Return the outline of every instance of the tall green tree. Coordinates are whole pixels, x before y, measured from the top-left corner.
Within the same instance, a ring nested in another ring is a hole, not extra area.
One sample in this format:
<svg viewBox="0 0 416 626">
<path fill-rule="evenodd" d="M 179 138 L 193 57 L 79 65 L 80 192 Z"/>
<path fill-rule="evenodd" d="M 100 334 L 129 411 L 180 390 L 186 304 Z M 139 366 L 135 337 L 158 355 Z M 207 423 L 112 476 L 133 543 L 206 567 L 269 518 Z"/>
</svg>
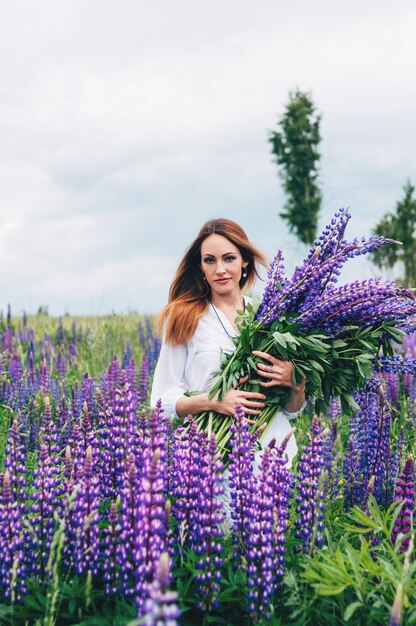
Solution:
<svg viewBox="0 0 416 626">
<path fill-rule="evenodd" d="M 278 123 L 278 130 L 271 132 L 269 138 L 275 158 L 287 197 L 287 201 L 280 216 L 288 222 L 290 230 L 305 244 L 312 245 L 316 239 L 318 217 L 321 205 L 322 195 L 317 183 L 320 155 L 318 148 L 321 139 L 320 132 L 321 115 L 317 113 L 310 94 L 297 90 L 289 93 L 289 100 L 284 113 Z"/>
<path fill-rule="evenodd" d="M 385 236 L 395 240 L 401 242 L 402 246 L 383 246 L 379 248 L 372 253 L 373 262 L 380 268 L 392 268 L 398 263 L 402 263 L 404 271 L 403 284 L 407 287 L 413 287 L 416 283 L 416 199 L 413 195 L 415 190 L 414 186 L 408 180 L 404 188 L 404 198 L 397 203 L 395 212 L 386 213 L 373 230 L 374 234 Z"/>
</svg>

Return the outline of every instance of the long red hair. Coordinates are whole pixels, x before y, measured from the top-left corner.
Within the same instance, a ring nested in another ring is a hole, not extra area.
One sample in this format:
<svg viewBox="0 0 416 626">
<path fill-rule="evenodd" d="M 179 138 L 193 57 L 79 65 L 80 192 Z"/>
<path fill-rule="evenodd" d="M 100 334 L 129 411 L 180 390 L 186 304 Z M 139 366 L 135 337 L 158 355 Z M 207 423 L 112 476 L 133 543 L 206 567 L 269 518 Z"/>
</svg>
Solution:
<svg viewBox="0 0 416 626">
<path fill-rule="evenodd" d="M 222 235 L 235 245 L 239 250 L 244 261 L 248 263 L 246 267 L 247 273 L 245 277 L 241 276 L 240 283 L 241 289 L 252 285 L 255 278 L 259 276 L 257 266 L 260 264 L 266 267 L 267 263 L 265 256 L 250 243 L 244 230 L 235 222 L 224 218 L 218 218 L 209 221 L 202 227 L 196 238 L 191 244 L 186 251 L 170 287 L 168 304 L 161 312 L 158 322 L 158 330 L 160 334 L 164 333 L 164 338 L 167 343 L 180 344 L 190 339 L 195 332 L 199 319 L 205 311 L 211 299 L 211 291 L 209 285 L 204 281 L 201 269 L 201 246 L 203 241 L 212 234 Z"/>
</svg>

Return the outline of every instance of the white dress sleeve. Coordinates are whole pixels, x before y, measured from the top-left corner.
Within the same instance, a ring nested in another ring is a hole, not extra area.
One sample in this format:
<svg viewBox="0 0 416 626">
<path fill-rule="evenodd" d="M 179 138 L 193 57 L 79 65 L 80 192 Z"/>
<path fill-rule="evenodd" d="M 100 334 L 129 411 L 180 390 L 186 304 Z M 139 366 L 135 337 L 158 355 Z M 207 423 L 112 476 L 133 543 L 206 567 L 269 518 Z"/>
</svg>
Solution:
<svg viewBox="0 0 416 626">
<path fill-rule="evenodd" d="M 163 342 L 157 364 L 155 369 L 151 393 L 151 406 L 154 407 L 160 398 L 165 416 L 170 417 L 173 415 L 177 418 L 176 407 L 176 402 L 187 390 L 184 383 L 185 375 L 185 367 L 187 359 L 187 343 L 175 345 Z"/>
<path fill-rule="evenodd" d="M 281 411 L 289 420 L 293 419 L 299 415 L 305 408 L 307 404 L 307 401 L 305 400 L 302 406 L 298 410 L 294 412 L 290 412 L 282 408 Z"/>
</svg>

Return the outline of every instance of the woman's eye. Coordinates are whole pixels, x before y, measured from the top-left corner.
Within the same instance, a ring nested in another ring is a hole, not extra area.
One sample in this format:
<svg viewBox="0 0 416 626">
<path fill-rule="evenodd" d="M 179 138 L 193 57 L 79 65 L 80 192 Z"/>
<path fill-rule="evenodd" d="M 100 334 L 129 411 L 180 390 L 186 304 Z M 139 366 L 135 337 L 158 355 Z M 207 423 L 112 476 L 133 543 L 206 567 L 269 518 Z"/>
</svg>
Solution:
<svg viewBox="0 0 416 626">
<path fill-rule="evenodd" d="M 234 256 L 229 256 L 225 258 L 225 260 L 230 262 L 236 260 L 236 257 Z"/>
<path fill-rule="evenodd" d="M 209 264 L 214 262 L 214 259 L 210 258 L 207 258 L 203 260 L 205 264 L 206 263 Z"/>
</svg>

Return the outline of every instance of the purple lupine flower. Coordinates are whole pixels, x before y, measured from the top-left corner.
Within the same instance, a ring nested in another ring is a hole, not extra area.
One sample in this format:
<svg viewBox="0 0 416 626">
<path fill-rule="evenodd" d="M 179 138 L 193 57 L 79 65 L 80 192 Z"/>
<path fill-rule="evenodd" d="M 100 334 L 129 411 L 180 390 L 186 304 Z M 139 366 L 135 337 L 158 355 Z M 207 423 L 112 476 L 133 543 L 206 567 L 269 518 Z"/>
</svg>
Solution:
<svg viewBox="0 0 416 626">
<path fill-rule="evenodd" d="M 391 371 L 389 372 L 384 372 L 383 377 L 385 382 L 384 386 L 386 390 L 387 399 L 394 405 L 396 405 L 399 397 L 399 376 L 398 372 Z"/>
<path fill-rule="evenodd" d="M 51 380 L 50 392 L 51 398 L 55 404 L 59 403 L 62 397 L 64 397 L 65 393 L 66 381 L 60 382 L 57 378 L 53 377 Z"/>
<path fill-rule="evenodd" d="M 322 546 L 324 539 L 323 533 L 324 527 L 324 493 L 322 489 L 322 474 L 324 469 L 323 446 L 326 433 L 320 425 L 317 417 L 313 417 L 311 428 L 311 433 L 307 435 L 308 443 L 304 447 L 298 464 L 297 477 L 297 488 L 298 494 L 296 501 L 298 505 L 296 511 L 300 516 L 295 522 L 297 530 L 296 535 L 302 542 L 305 551 Z"/>
<path fill-rule="evenodd" d="M 56 331 L 55 340 L 55 344 L 58 345 L 63 344 L 65 339 L 65 335 L 63 327 L 62 317 L 59 318 L 58 326 Z"/>
<path fill-rule="evenodd" d="M 416 398 L 415 390 L 416 386 L 415 381 L 415 375 L 412 373 L 405 371 L 403 374 L 403 388 L 404 392 L 409 399 L 413 400 L 413 398 Z"/>
<path fill-rule="evenodd" d="M 151 345 L 153 340 L 152 322 L 150 317 L 145 316 L 144 321 L 140 320 L 138 324 L 138 342 L 139 346 L 143 352 L 146 352 Z"/>
<path fill-rule="evenodd" d="M 93 455 L 91 445 L 86 449 L 86 453 L 83 474 L 79 490 L 76 494 L 74 502 L 73 519 L 76 530 L 74 557 L 75 569 L 78 575 L 86 571 L 90 575 L 95 575 L 98 573 L 100 552 L 99 550 L 100 494 L 98 479 L 94 474 L 93 467 Z"/>
<path fill-rule="evenodd" d="M 143 470 L 140 487 L 139 504 L 135 530 L 136 548 L 135 568 L 136 586 L 136 603 L 139 615 L 143 614 L 145 601 L 149 594 L 149 586 L 154 580 L 161 554 L 166 550 L 166 531 L 165 498 L 163 494 L 164 476 L 165 469 L 159 450 L 156 450 L 151 461 L 146 464 Z"/>
<path fill-rule="evenodd" d="M 395 543 L 399 533 L 406 535 L 410 532 L 413 526 L 413 521 L 415 506 L 415 486 L 414 459 L 412 455 L 409 455 L 404 464 L 402 472 L 397 480 L 394 495 L 395 502 L 402 501 L 403 505 L 396 520 L 392 535 L 392 542 Z M 409 546 L 410 537 L 406 537 L 401 544 L 401 551 L 406 551 Z"/>
<path fill-rule="evenodd" d="M 383 388 L 376 379 L 368 379 L 366 384 L 372 391 L 361 390 L 355 394 L 355 398 L 361 409 L 352 418 L 350 423 L 352 428 L 344 472 L 346 480 L 346 505 L 363 504 L 365 488 L 371 477 L 375 475 L 374 496 L 379 504 L 386 505 L 390 502 L 391 496 L 392 478 L 390 474 L 391 462 L 390 435 L 390 415 L 387 409 Z"/>
<path fill-rule="evenodd" d="M 77 353 L 77 341 L 76 324 L 75 319 L 72 323 L 71 332 L 71 341 L 69 347 L 69 352 L 70 360 L 71 364 L 74 364 L 76 359 Z"/>
<path fill-rule="evenodd" d="M 170 579 L 170 559 L 168 554 L 165 552 L 161 554 L 156 577 L 149 587 L 149 596 L 145 603 L 143 620 L 142 622 L 144 626 L 177 626 L 176 618 L 180 617 L 180 611 L 176 604 L 178 596 L 176 592 L 168 590 Z"/>
<path fill-rule="evenodd" d="M 408 334 L 403 337 L 403 353 L 408 356 L 410 356 L 414 358 L 416 358 L 416 332 L 415 332 Z"/>
<path fill-rule="evenodd" d="M 327 484 L 331 481 L 332 477 L 333 468 L 334 452 L 334 446 L 337 435 L 337 428 L 338 422 L 336 418 L 332 417 L 329 427 L 327 429 L 327 435 L 324 442 L 323 450 L 324 466 L 327 473 Z M 335 415 L 339 415 L 338 411 Z M 332 413 L 329 410 L 328 413 Z"/>
<path fill-rule="evenodd" d="M 50 374 L 48 364 L 45 358 L 44 358 L 41 363 L 40 368 L 40 386 L 43 390 L 44 392 L 48 392 L 48 391 L 50 387 Z"/>
<path fill-rule="evenodd" d="M 387 409 L 386 399 L 383 387 L 380 386 L 377 393 L 378 410 L 374 415 L 378 415 L 378 422 L 369 420 L 369 428 L 373 427 L 373 439 L 369 431 L 368 438 L 368 461 L 372 457 L 371 461 L 372 467 L 368 463 L 368 470 L 375 476 L 374 495 L 378 503 L 384 507 L 391 503 L 393 478 L 390 474 L 391 460 L 390 433 L 391 417 L 390 413 Z M 371 440 L 376 444 L 371 447 Z"/>
<path fill-rule="evenodd" d="M 5 332 L 3 340 L 3 350 L 6 351 L 11 351 L 13 344 L 13 332 L 12 328 L 8 325 L 5 331 Z"/>
<path fill-rule="evenodd" d="M 138 326 L 138 343 L 139 347 L 143 350 L 143 353 L 147 348 L 148 346 L 146 330 L 144 323 L 140 320 L 139 319 Z"/>
<path fill-rule="evenodd" d="M 327 414 L 329 419 L 328 432 L 324 445 L 324 459 L 327 476 L 325 480 L 324 489 L 327 493 L 333 497 L 339 492 L 339 488 L 341 476 L 341 454 L 335 445 L 338 434 L 338 426 L 342 417 L 342 409 L 341 402 L 339 397 L 331 397 Z"/>
<path fill-rule="evenodd" d="M 342 409 L 341 402 L 339 397 L 331 397 L 328 409 L 328 417 L 330 418 L 331 422 L 334 426 L 338 423 L 342 416 Z M 335 432 L 332 436 L 333 439 L 335 439 L 336 434 Z"/>
<path fill-rule="evenodd" d="M 368 279 L 370 280 L 358 281 L 332 289 L 322 297 L 316 300 L 310 308 L 300 313 L 297 319 L 303 331 L 307 331 L 316 328 L 320 328 L 331 334 L 335 331 L 354 324 L 365 328 L 368 324 L 375 325 L 393 319 L 397 324 L 404 323 L 410 317 L 416 313 L 416 305 L 412 292 L 391 282 L 383 282 L 379 279 Z"/>
<path fill-rule="evenodd" d="M 112 501 L 108 515 L 108 525 L 105 529 L 104 534 L 102 552 L 103 557 L 102 568 L 102 574 L 105 586 L 105 595 L 114 595 L 118 592 L 119 588 L 120 572 L 117 557 L 117 551 L 120 539 L 119 534 L 117 503 Z"/>
<path fill-rule="evenodd" d="M 97 412 L 97 408 L 95 394 L 95 390 L 96 384 L 94 378 L 90 377 L 88 373 L 85 373 L 82 378 L 81 386 L 79 392 L 78 399 L 80 410 L 84 408 L 85 403 L 87 404 L 89 412 L 94 422 Z"/>
<path fill-rule="evenodd" d="M 324 231 L 301 266 L 295 269 L 292 279 L 284 283 L 280 280 L 276 290 L 274 273 L 272 269 L 270 282 L 265 291 L 265 296 L 259 308 L 257 318 L 264 324 L 269 324 L 280 317 L 283 313 L 305 316 L 305 329 L 311 314 L 309 310 L 314 303 L 320 302 L 324 293 L 329 297 L 334 291 L 333 284 L 337 281 L 341 268 L 349 258 L 368 253 L 383 244 L 392 242 L 382 237 L 375 236 L 368 238 L 356 239 L 351 242 L 344 240 L 345 228 L 350 216 L 346 210 L 342 209 L 335 214 L 330 224 Z M 275 260 L 276 266 L 280 266 L 282 262 L 281 252 Z M 320 313 L 317 306 L 314 314 Z"/>
<path fill-rule="evenodd" d="M 61 451 L 60 440 L 60 434 L 55 421 L 52 416 L 52 408 L 50 403 L 49 396 L 44 396 L 44 405 L 45 407 L 43 416 L 39 425 L 39 435 L 42 440 L 47 446 L 49 456 L 58 456 Z"/>
<path fill-rule="evenodd" d="M 17 354 L 13 354 L 9 362 L 8 367 L 9 373 L 13 381 L 17 382 L 21 380 L 23 376 L 23 366 L 19 357 Z"/>
<path fill-rule="evenodd" d="M 134 577 L 136 558 L 136 550 L 135 546 L 136 536 L 136 527 L 138 520 L 140 497 L 140 483 L 138 479 L 134 453 L 129 455 L 127 472 L 125 476 L 120 498 L 119 524 L 117 529 L 118 539 L 116 550 L 116 561 L 120 574 L 120 585 L 121 591 L 125 597 L 133 597 L 135 594 L 135 584 Z"/>
<path fill-rule="evenodd" d="M 151 409 L 145 432 L 145 437 L 141 443 L 142 447 L 142 463 L 144 464 L 153 458 L 155 451 L 158 450 L 163 464 L 167 464 L 167 440 L 169 429 L 168 419 L 166 417 L 162 405 L 161 400 L 158 400 L 154 408 Z M 164 483 L 164 489 L 166 492 L 166 486 Z"/>
<path fill-rule="evenodd" d="M 378 356 L 375 362 L 375 368 L 377 371 L 384 372 L 394 371 L 400 374 L 407 373 L 412 375 L 416 375 L 416 357 L 407 355 L 403 356 L 397 354 L 393 356 Z"/>
<path fill-rule="evenodd" d="M 158 359 L 161 347 L 161 339 L 155 335 L 152 326 L 152 319 L 146 316 L 145 322 L 139 321 L 138 328 L 138 342 L 143 354 L 142 358 L 146 360 L 146 364 L 150 377 L 152 376 Z"/>
<path fill-rule="evenodd" d="M 83 474 L 83 463 L 86 451 L 83 446 L 80 434 L 80 425 L 76 422 L 72 422 L 72 432 L 69 438 L 68 448 L 70 452 L 70 456 L 72 465 L 71 471 L 72 479 L 74 483 L 79 481 Z"/>
<path fill-rule="evenodd" d="M 148 360 L 146 356 L 144 356 L 141 362 L 139 372 L 139 386 L 138 390 L 139 402 L 143 404 L 147 402 L 148 397 L 149 393 L 149 388 L 150 370 Z"/>
<path fill-rule="evenodd" d="M 30 327 L 28 333 L 28 343 L 26 355 L 26 367 L 34 369 L 35 360 L 35 340 L 34 331 L 32 327 Z"/>
<path fill-rule="evenodd" d="M 1 555 L 0 564 L 0 590 L 5 598 L 11 598 L 13 602 L 20 600 L 22 595 L 26 592 L 25 539 L 22 524 L 22 509 L 20 503 L 13 498 L 11 490 L 10 474 L 7 470 L 3 476 L 2 487 L 2 494 L 0 502 L 0 551 Z"/>
<path fill-rule="evenodd" d="M 34 573 L 39 574 L 41 580 L 45 580 L 44 579 L 55 527 L 54 514 L 58 514 L 61 507 L 60 492 L 59 486 L 60 482 L 57 475 L 56 464 L 49 454 L 47 445 L 43 442 L 40 446 L 39 463 L 37 468 L 33 472 L 34 479 L 32 496 L 33 502 L 30 509 L 33 514 L 31 519 L 32 537 L 32 545 L 31 554 L 33 559 L 31 563 L 31 569 Z"/>
<path fill-rule="evenodd" d="M 389 474 L 394 486 L 395 486 L 401 468 L 404 462 L 404 458 L 407 448 L 407 442 L 403 427 L 401 427 L 397 438 L 394 443 L 393 454 L 392 452 L 390 463 Z"/>
<path fill-rule="evenodd" d="M 26 446 L 26 452 L 33 452 L 37 449 L 38 429 L 37 420 L 35 416 L 35 411 L 34 409 L 35 403 L 33 395 L 28 402 L 27 407 L 27 414 L 26 431 L 27 435 Z"/>
<path fill-rule="evenodd" d="M 10 488 L 13 499 L 18 501 L 22 501 L 26 499 L 25 491 L 27 486 L 27 479 L 26 456 L 24 452 L 24 447 L 19 429 L 17 420 L 14 419 L 10 428 L 6 447 L 4 464 L 9 473 Z"/>
<path fill-rule="evenodd" d="M 119 388 L 120 379 L 120 375 L 121 371 L 116 355 L 114 355 L 108 370 L 106 378 L 106 395 L 108 399 L 113 400 L 115 391 L 118 386 Z"/>
<path fill-rule="evenodd" d="M 212 434 L 207 447 L 201 470 L 200 490 L 196 514 L 195 523 L 191 528 L 190 545 L 197 556 L 195 582 L 200 598 L 198 605 L 200 609 L 209 611 L 218 606 L 219 602 L 218 598 L 220 587 L 222 561 L 221 554 L 223 550 L 221 542 L 224 533 L 220 525 L 224 520 L 224 514 L 222 510 L 222 503 L 219 499 L 224 491 L 222 484 L 223 478 L 222 474 L 224 467 L 217 450 L 215 434 Z"/>
<path fill-rule="evenodd" d="M 58 431 L 60 435 L 59 441 L 59 445 L 61 450 L 65 449 L 66 445 L 68 444 L 70 433 L 70 418 L 67 401 L 67 397 L 63 397 L 59 403 L 56 409 L 56 422 Z"/>
<path fill-rule="evenodd" d="M 276 580 L 275 584 L 280 587 L 285 569 L 286 539 L 286 533 L 288 529 L 289 509 L 289 500 L 294 480 L 293 474 L 287 464 L 285 452 L 289 439 L 293 435 L 294 429 L 292 429 L 282 442 L 278 448 L 275 448 L 275 441 L 270 442 L 270 446 L 271 454 L 270 458 L 274 484 L 273 500 L 274 500 L 273 518 L 274 524 L 274 563 Z"/>
<path fill-rule="evenodd" d="M 90 447 L 96 450 L 97 444 L 97 438 L 93 427 L 91 421 L 90 414 L 87 402 L 84 401 L 82 412 L 80 428 L 80 435 L 82 444 L 82 448 L 86 451 Z"/>
<path fill-rule="evenodd" d="M 58 354 L 57 361 L 57 367 L 58 373 L 61 379 L 65 379 L 67 375 L 68 371 L 65 353 L 63 350 L 60 350 Z"/>
<path fill-rule="evenodd" d="M 171 491 L 173 499 L 172 513 L 178 523 L 177 539 L 180 548 L 189 543 L 190 532 L 195 523 L 197 512 L 200 490 L 201 470 L 202 460 L 206 453 L 206 436 L 203 431 L 199 431 L 195 420 L 190 419 L 190 426 L 188 430 L 181 426 L 177 428 L 174 434 L 171 476 Z"/>
<path fill-rule="evenodd" d="M 115 500 L 119 492 L 119 485 L 122 481 L 117 470 L 119 453 L 118 452 L 119 445 L 118 418 L 114 417 L 113 406 L 109 403 L 107 403 L 104 395 L 99 387 L 96 391 L 97 401 L 97 426 L 96 430 L 97 442 L 97 447 L 100 451 L 98 461 L 98 468 L 101 478 L 100 482 L 101 496 L 103 500 Z"/>
<path fill-rule="evenodd" d="M 161 338 L 153 334 L 152 337 L 152 341 L 150 346 L 146 354 L 149 366 L 150 375 L 152 377 L 159 357 L 162 344 Z"/>
<path fill-rule="evenodd" d="M 249 429 L 249 424 L 245 418 L 245 414 L 241 406 L 237 405 L 235 412 L 235 422 L 230 428 L 232 435 L 230 443 L 231 451 L 229 457 L 229 483 L 231 503 L 231 517 L 233 524 L 233 540 L 235 553 L 234 558 L 237 557 L 241 560 L 244 556 L 246 550 L 248 538 L 248 530 L 247 526 L 249 511 L 249 492 L 246 487 L 253 479 L 254 448 Z"/>
<path fill-rule="evenodd" d="M 122 361 L 122 369 L 125 370 L 127 369 L 133 359 L 133 354 L 132 347 L 130 341 L 128 341 L 127 345 L 124 351 Z"/>
<path fill-rule="evenodd" d="M 125 373 L 123 370 L 120 375 L 120 382 L 122 386 L 115 389 L 113 393 L 113 400 L 106 405 L 103 413 L 102 400 L 102 394 L 97 392 L 99 411 L 98 425 L 99 433 L 99 441 L 101 452 L 100 468 L 103 478 L 101 484 L 103 497 L 109 497 L 114 500 L 122 488 L 125 474 L 128 468 L 128 458 L 131 453 L 141 449 L 142 445 L 139 440 L 136 422 L 134 399 L 130 386 L 126 379 Z"/>
<path fill-rule="evenodd" d="M 43 353 L 41 357 L 41 360 L 45 360 L 46 363 L 49 368 L 51 364 L 52 355 L 54 354 L 55 350 L 54 343 L 52 337 L 45 332 L 43 336 Z"/>
<path fill-rule="evenodd" d="M 136 366 L 135 362 L 132 357 L 130 361 L 125 368 L 123 366 L 123 370 L 125 373 L 126 379 L 129 384 L 133 398 L 133 403 L 136 411 L 140 403 L 140 399 L 138 385 L 138 375 Z"/>
<path fill-rule="evenodd" d="M 362 501 L 362 481 L 360 480 L 361 458 L 362 451 L 358 425 L 358 416 L 354 413 L 350 416 L 349 429 L 349 434 L 344 462 L 345 499 L 345 507 L 350 508 L 355 504 Z"/>
<path fill-rule="evenodd" d="M 74 502 L 77 492 L 80 487 L 80 482 L 82 474 L 82 468 L 78 469 L 77 458 L 74 463 L 71 454 L 71 447 L 67 445 L 65 451 L 65 458 L 63 480 L 62 490 L 63 494 L 62 504 L 63 510 L 63 516 L 65 520 L 65 540 L 62 553 L 64 566 L 71 567 L 73 563 L 73 556 L 75 548 L 76 530 L 76 521 L 74 517 Z"/>
<path fill-rule="evenodd" d="M 246 562 L 248 611 L 254 623 L 258 623 L 263 619 L 270 619 L 271 599 L 276 589 L 277 579 L 275 564 L 275 543 L 274 510 L 275 505 L 274 492 L 274 474 L 270 448 L 266 447 L 263 452 L 258 473 L 247 487 L 248 492 L 249 510 L 247 525 L 247 541 Z"/>
<path fill-rule="evenodd" d="M 284 273 L 285 267 L 283 261 L 284 261 L 282 252 L 279 250 L 276 256 L 270 265 L 267 275 L 269 279 L 263 294 L 262 302 L 259 309 L 259 316 L 260 318 L 270 310 L 274 299 L 276 291 L 280 291 L 285 288 L 288 288 L 289 282 Z"/>
</svg>

